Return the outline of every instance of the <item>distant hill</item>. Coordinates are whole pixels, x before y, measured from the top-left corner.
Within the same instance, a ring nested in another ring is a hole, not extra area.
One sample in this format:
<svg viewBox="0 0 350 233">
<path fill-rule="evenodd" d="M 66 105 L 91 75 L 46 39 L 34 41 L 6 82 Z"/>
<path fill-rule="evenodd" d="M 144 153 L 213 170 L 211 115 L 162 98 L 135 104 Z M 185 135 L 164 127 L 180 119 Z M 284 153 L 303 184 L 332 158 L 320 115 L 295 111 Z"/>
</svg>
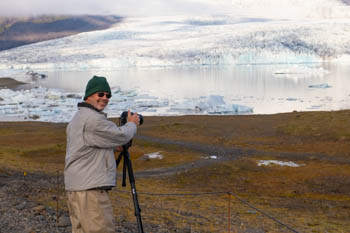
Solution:
<svg viewBox="0 0 350 233">
<path fill-rule="evenodd" d="M 60 16 L 46 16 L 14 18 L 0 17 L 0 51 L 32 43 L 53 39 L 60 38 L 83 32 L 106 29 L 116 23 L 121 22 L 122 18 L 117 16 L 108 16 L 86 15 L 73 16 L 69 15 L 64 15 Z"/>
</svg>

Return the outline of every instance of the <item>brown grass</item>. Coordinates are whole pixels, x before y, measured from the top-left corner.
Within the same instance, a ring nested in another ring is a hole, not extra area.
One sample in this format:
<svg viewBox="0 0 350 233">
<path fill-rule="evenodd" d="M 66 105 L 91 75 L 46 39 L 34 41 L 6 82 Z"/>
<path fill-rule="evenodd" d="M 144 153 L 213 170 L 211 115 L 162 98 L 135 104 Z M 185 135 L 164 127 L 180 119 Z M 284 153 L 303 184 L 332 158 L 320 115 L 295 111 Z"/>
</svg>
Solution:
<svg viewBox="0 0 350 233">
<path fill-rule="evenodd" d="M 301 232 L 350 232 L 350 127 L 349 123 L 350 110 L 337 112 L 313 112 L 267 115 L 241 116 L 195 116 L 173 117 L 145 117 L 145 123 L 139 130 L 138 134 L 148 136 L 206 145 L 221 146 L 246 149 L 252 149 L 257 154 L 243 155 L 237 160 L 218 162 L 206 167 L 196 168 L 165 176 L 138 177 L 136 182 L 144 223 L 162 225 L 169 228 L 190 229 L 202 232 L 227 232 L 229 218 L 232 232 L 242 232 L 246 229 L 259 229 L 268 232 L 289 232 L 287 229 L 240 202 L 236 197 L 242 198 Z M 9 169 L 20 171 L 48 173 L 54 175 L 57 170 L 62 174 L 64 164 L 65 144 L 65 124 L 55 124 L 35 122 L 23 122 L 21 123 L 0 123 L 0 172 L 3 173 Z M 205 155 L 191 149 L 166 143 L 135 139 L 130 150 L 134 168 L 137 172 L 151 169 L 164 168 L 196 161 Z M 117 221 L 135 221 L 132 202 L 130 193 L 111 192 L 111 196 L 115 207 Z M 145 193 L 202 193 L 204 192 L 233 192 L 230 203 L 230 216 L 228 216 L 228 194 L 193 196 L 153 196 Z M 58 192 L 53 185 L 44 190 L 38 195 L 32 198 L 55 207 L 54 195 Z M 257 166 L 258 161 L 272 159 L 295 162 L 303 165 L 299 167 L 265 166 Z M 139 159 L 143 154 L 159 151 L 165 156 L 163 160 L 144 161 Z M 59 189 L 60 197 L 60 208 L 66 208 L 62 183 Z M 130 187 L 120 188 L 120 177 L 117 190 L 129 191 Z"/>
</svg>

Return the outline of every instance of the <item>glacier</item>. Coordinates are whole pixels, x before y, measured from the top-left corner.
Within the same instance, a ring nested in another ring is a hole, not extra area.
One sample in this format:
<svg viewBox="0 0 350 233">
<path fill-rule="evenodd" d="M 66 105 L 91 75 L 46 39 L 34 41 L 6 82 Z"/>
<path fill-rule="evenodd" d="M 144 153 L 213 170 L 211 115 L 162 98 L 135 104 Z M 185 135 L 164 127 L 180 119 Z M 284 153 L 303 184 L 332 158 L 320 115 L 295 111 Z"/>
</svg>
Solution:
<svg viewBox="0 0 350 233">
<path fill-rule="evenodd" d="M 34 70 L 45 69 L 79 70 L 96 69 L 116 69 L 134 67 L 152 67 L 218 65 L 296 63 L 306 63 L 332 61 L 350 61 L 350 20 L 320 20 L 307 22 L 273 21 L 256 22 L 252 21 L 241 23 L 236 19 L 223 17 L 199 18 L 193 23 L 194 19 L 182 18 L 177 17 L 173 19 L 166 18 L 126 19 L 123 24 L 110 29 L 99 32 L 89 32 L 66 38 L 43 42 L 5 51 L 0 53 L 0 69 L 22 69 L 29 67 Z M 224 20 L 221 24 L 216 24 L 217 20 Z"/>
</svg>

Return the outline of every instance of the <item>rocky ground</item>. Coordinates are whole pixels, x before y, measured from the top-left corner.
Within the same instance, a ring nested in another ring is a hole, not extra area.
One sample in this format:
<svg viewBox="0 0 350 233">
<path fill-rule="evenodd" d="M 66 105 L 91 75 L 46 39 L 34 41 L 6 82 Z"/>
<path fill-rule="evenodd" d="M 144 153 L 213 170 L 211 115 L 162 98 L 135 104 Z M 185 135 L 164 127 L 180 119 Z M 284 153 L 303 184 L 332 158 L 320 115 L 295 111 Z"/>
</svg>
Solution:
<svg viewBox="0 0 350 233">
<path fill-rule="evenodd" d="M 49 184 L 48 179 L 43 179 L 39 177 L 31 177 L 30 179 L 26 179 L 18 174 L 6 175 L 8 174 L 2 174 L 0 178 L 0 223 L 0 232 L 8 233 L 17 232 L 29 233 L 36 232 L 71 232 L 70 221 L 67 213 L 62 211 L 56 212 L 56 210 L 35 201 L 32 201 L 29 197 L 38 193 L 42 188 L 42 186 L 46 186 Z"/>
<path fill-rule="evenodd" d="M 0 175 L 0 233 L 51 233 L 55 232 L 60 233 L 72 232 L 71 224 L 68 212 L 59 207 L 55 208 L 32 199 L 32 198 L 49 189 L 55 189 L 57 182 L 57 177 L 43 174 L 26 174 L 26 176 L 17 172 L 9 171 L 3 171 Z M 193 230 L 189 227 L 184 227 L 178 228 L 174 226 L 154 224 L 144 224 L 143 228 L 145 232 L 162 233 L 179 232 L 183 233 L 210 232 L 212 231 L 197 231 Z M 131 222 L 124 219 L 116 219 L 116 232 L 121 233 L 129 233 L 138 232 L 137 226 L 135 222 Z M 246 233 L 264 233 L 261 229 L 247 228 L 239 232 Z M 54 201 L 58 198 L 63 198 L 53 194 L 50 198 Z M 176 168 L 179 171 L 186 168 L 186 166 Z M 62 177 L 59 177 L 58 182 L 62 185 Z M 140 177 L 145 174 L 139 174 Z M 150 175 L 146 173 L 145 176 Z"/>
<path fill-rule="evenodd" d="M 22 175 L 14 173 L 10 175 L 1 175 L 0 180 L 0 233 L 37 233 L 35 232 L 47 233 L 60 232 L 58 233 L 72 232 L 71 225 L 68 212 L 61 209 L 60 208 L 56 209 L 38 202 L 31 200 L 31 198 L 49 187 L 53 188 L 56 182 L 56 178 L 41 174 L 31 174 L 25 177 Z M 117 223 L 116 232 L 125 233 L 137 232 L 135 224 L 129 222 L 123 221 Z M 156 226 L 147 226 L 154 232 L 167 232 Z M 52 196 L 53 200 L 58 197 Z"/>
</svg>

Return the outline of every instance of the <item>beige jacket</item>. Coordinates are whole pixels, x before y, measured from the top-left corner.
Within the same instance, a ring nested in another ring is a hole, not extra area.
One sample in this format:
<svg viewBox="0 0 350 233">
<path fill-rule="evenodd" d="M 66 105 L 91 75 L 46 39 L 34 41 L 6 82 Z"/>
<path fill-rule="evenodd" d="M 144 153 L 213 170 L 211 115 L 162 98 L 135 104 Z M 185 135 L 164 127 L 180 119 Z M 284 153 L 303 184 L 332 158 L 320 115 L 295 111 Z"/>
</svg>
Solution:
<svg viewBox="0 0 350 233">
<path fill-rule="evenodd" d="M 78 104 L 79 109 L 67 127 L 67 143 L 64 174 L 65 189 L 68 191 L 79 191 L 102 187 L 115 186 L 116 182 L 116 167 L 114 153 L 114 149 L 118 146 L 124 145 L 128 142 L 135 136 L 137 127 L 134 123 L 129 122 L 119 128 L 115 123 L 108 120 L 104 113 L 97 111 L 85 103 Z"/>
</svg>

